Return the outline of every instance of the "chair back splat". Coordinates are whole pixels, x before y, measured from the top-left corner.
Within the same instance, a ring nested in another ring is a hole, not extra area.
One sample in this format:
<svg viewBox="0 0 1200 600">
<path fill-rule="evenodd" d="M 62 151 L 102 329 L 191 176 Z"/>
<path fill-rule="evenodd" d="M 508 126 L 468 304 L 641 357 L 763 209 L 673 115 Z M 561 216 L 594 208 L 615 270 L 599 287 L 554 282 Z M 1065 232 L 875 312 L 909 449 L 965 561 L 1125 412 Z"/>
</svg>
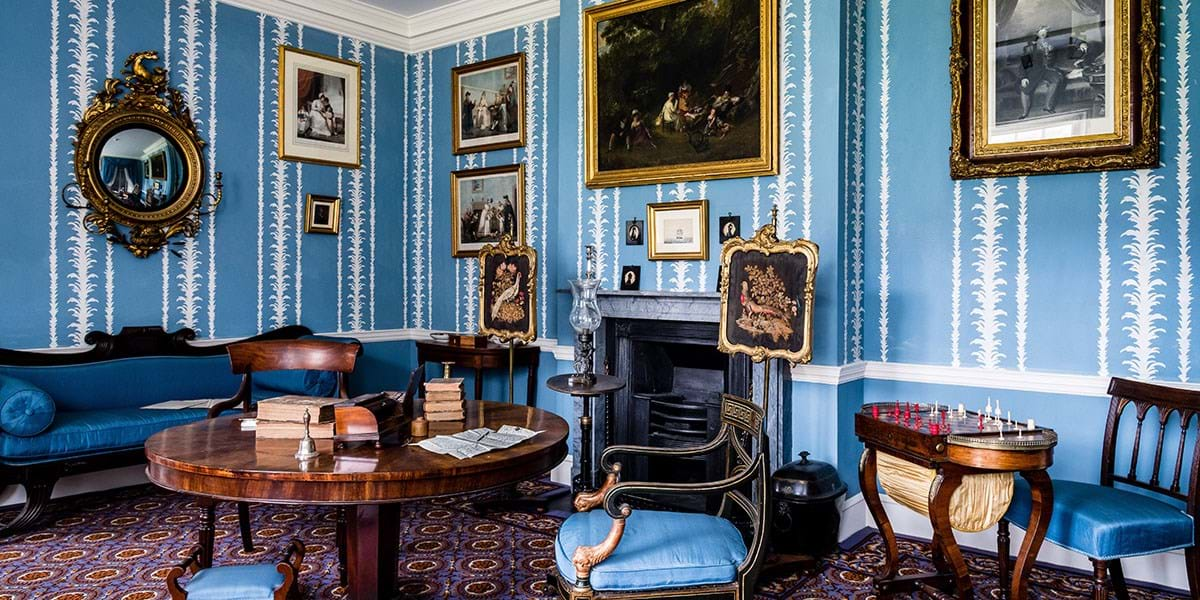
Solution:
<svg viewBox="0 0 1200 600">
<path fill-rule="evenodd" d="M 1200 443 L 1192 443 L 1187 490 L 1182 488 L 1182 474 L 1185 461 L 1190 457 L 1186 447 L 1193 421 L 1200 412 L 1200 392 L 1155 385 L 1113 377 L 1109 387 L 1111 398 L 1104 440 L 1101 468 L 1101 484 L 1108 486 L 1119 483 L 1159 493 L 1187 503 L 1187 513 L 1196 516 L 1200 486 Z M 1128 474 L 1120 475 L 1115 472 L 1119 428 L 1122 419 L 1128 413 L 1136 419 Z M 1152 408 L 1157 409 L 1158 423 L 1153 463 L 1148 474 L 1138 472 L 1141 441 L 1146 419 Z M 1179 440 L 1174 451 L 1168 448 L 1164 453 L 1164 443 L 1172 415 L 1178 413 Z M 1164 473 L 1162 469 L 1165 463 L 1170 471 Z"/>
</svg>

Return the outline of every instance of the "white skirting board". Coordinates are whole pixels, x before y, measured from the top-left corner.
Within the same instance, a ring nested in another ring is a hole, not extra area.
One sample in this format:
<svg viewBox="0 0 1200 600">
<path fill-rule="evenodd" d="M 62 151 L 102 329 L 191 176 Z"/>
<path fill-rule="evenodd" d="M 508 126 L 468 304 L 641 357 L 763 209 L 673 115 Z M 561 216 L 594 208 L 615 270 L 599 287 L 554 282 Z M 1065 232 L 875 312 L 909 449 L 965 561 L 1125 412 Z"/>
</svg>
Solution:
<svg viewBox="0 0 1200 600">
<path fill-rule="evenodd" d="M 1188 587 L 1185 558 L 1182 549 L 1159 554 L 1125 559 L 1121 562 L 1126 579 L 1131 582 L 1141 582 L 1174 589 L 1185 595 Z M 882 495 L 883 504 L 893 527 L 897 535 L 930 540 L 932 529 L 928 518 Z M 844 500 L 841 505 L 842 519 L 838 538 L 843 541 L 865 528 L 875 529 L 875 524 L 860 493 Z M 1091 573 L 1092 565 L 1086 557 L 1046 541 L 1040 550 L 1036 561 L 1040 563 Z M 986 531 L 977 533 L 955 532 L 955 538 L 960 546 L 988 553 L 996 553 L 996 527 Z M 1015 526 L 1011 528 L 1011 548 L 1014 555 L 1019 549 L 1025 533 Z"/>
</svg>

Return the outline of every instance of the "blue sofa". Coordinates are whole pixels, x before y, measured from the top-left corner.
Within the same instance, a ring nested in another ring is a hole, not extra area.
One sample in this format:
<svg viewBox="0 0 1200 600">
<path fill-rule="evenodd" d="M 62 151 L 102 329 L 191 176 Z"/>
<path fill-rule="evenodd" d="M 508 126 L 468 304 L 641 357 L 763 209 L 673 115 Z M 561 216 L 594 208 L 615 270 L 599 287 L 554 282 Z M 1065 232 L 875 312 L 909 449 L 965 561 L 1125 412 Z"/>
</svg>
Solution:
<svg viewBox="0 0 1200 600">
<path fill-rule="evenodd" d="M 233 400 L 243 379 L 232 373 L 225 345 L 209 346 L 151 344 L 140 347 L 150 355 L 136 356 L 137 350 L 80 353 L 55 355 L 0 350 L 0 488 L 17 482 L 25 488 L 27 500 L 20 515 L 0 527 L 0 537 L 26 527 L 40 516 L 58 478 L 69 475 L 144 462 L 143 446 L 146 438 L 163 429 L 200 420 L 224 411 L 241 411 Z M 306 371 L 279 371 L 260 374 L 254 378 L 253 400 L 290 393 L 328 396 L 338 393 L 337 374 Z M 143 409 L 164 400 L 217 399 L 225 401 L 211 409 Z M 311 338 L 308 328 L 293 326 L 251 338 L 249 340 Z M 138 335 L 171 336 L 158 328 L 137 328 Z"/>
</svg>

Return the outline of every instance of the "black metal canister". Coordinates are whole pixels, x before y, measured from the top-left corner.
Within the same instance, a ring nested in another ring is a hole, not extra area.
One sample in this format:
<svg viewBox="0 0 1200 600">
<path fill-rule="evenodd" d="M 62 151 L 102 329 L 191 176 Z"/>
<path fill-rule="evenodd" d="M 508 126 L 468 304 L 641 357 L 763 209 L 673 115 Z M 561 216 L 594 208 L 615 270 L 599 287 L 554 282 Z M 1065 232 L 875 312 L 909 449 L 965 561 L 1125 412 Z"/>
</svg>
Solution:
<svg viewBox="0 0 1200 600">
<path fill-rule="evenodd" d="M 837 501 L 847 490 L 846 484 L 841 480 L 834 466 L 825 462 L 809 460 L 809 452 L 800 452 L 800 459 L 787 464 L 775 471 L 773 477 L 775 508 L 773 527 L 772 546 L 774 553 L 816 558 L 835 552 L 837 548 L 840 517 Z"/>
</svg>

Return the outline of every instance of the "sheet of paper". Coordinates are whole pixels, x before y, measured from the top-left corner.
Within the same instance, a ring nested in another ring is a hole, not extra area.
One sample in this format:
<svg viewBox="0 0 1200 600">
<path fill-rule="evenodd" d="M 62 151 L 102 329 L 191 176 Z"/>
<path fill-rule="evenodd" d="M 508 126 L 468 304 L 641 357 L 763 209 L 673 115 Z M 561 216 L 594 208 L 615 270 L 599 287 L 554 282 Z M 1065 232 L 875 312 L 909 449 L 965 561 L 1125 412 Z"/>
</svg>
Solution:
<svg viewBox="0 0 1200 600">
<path fill-rule="evenodd" d="M 225 399 L 193 399 L 191 400 L 170 400 L 140 407 L 144 409 L 163 410 L 173 410 L 197 408 L 206 409 L 219 402 Z"/>
<path fill-rule="evenodd" d="M 448 435 L 438 436 L 414 443 L 419 447 L 435 453 L 453 456 L 459 459 L 470 458 L 494 450 L 508 448 L 535 436 L 541 432 L 513 426 L 505 425 L 498 432 L 487 428 L 479 428 Z"/>
</svg>

